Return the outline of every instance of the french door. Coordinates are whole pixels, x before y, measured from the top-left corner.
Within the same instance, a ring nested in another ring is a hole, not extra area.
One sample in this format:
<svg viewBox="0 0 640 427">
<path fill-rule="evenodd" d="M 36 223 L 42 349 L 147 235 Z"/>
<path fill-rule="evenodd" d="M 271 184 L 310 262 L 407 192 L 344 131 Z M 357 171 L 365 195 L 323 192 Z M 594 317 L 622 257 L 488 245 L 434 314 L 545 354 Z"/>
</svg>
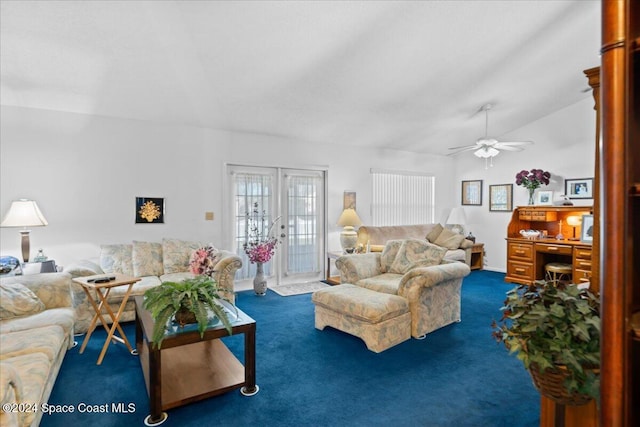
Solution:
<svg viewBox="0 0 640 427">
<path fill-rule="evenodd" d="M 263 235 L 269 232 L 280 240 L 274 256 L 271 261 L 264 265 L 265 273 L 270 279 L 270 286 L 318 280 L 323 279 L 325 244 L 325 171 L 282 168 L 272 168 L 232 165 L 227 165 L 229 187 L 230 213 L 233 222 L 229 228 L 234 233 L 231 237 L 236 253 L 243 259 L 243 268 L 237 271 L 236 281 L 250 280 L 254 277 L 256 266 L 250 262 L 243 249 L 248 233 L 247 213 L 252 211 L 256 203 L 261 217 L 264 212 L 264 221 L 259 222 L 260 230 Z M 270 229 L 271 224 L 275 222 L 274 226 Z"/>
</svg>

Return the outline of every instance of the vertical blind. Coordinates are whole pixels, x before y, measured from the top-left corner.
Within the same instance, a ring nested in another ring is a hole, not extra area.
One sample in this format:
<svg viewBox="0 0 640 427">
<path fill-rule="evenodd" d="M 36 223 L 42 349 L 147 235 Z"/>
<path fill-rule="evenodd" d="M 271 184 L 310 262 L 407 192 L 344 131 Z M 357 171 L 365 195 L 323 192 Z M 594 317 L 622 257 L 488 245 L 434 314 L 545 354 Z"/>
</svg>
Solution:
<svg viewBox="0 0 640 427">
<path fill-rule="evenodd" d="M 435 222 L 435 176 L 416 172 L 394 171 L 375 169 L 371 169 L 372 181 L 372 220 L 374 226 L 393 225 L 407 225 L 431 223 Z"/>
</svg>

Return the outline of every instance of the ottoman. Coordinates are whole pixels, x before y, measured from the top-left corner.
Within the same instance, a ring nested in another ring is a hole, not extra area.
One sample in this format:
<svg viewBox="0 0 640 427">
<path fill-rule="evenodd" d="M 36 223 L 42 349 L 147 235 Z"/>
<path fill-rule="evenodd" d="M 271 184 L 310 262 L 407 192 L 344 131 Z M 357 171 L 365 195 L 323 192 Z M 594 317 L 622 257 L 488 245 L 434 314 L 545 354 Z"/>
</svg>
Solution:
<svg viewBox="0 0 640 427">
<path fill-rule="evenodd" d="M 378 292 L 346 283 L 317 291 L 312 296 L 312 300 L 315 305 L 315 327 L 320 330 L 328 326 L 361 338 L 366 344 L 369 350 L 378 353 L 409 339 L 411 335 L 411 319 L 408 302 L 405 298 L 395 295 Z"/>
</svg>

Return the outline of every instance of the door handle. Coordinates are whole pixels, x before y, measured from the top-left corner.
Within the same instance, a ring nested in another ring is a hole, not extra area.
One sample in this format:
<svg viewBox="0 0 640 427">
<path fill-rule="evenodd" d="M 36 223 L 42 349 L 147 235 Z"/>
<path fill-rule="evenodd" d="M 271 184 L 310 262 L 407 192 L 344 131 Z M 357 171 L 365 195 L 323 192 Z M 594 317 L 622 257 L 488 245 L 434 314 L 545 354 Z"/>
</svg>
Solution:
<svg viewBox="0 0 640 427">
<path fill-rule="evenodd" d="M 279 236 L 282 238 L 286 237 L 286 235 L 287 234 L 283 233 Z"/>
</svg>

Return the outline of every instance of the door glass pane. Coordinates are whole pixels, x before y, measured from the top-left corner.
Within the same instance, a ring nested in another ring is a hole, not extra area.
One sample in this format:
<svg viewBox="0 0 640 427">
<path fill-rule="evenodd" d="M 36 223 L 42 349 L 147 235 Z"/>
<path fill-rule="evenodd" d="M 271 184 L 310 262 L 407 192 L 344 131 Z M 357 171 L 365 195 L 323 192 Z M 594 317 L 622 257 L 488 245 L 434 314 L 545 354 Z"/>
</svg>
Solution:
<svg viewBox="0 0 640 427">
<path fill-rule="evenodd" d="M 285 181 L 286 189 L 287 246 L 285 273 L 289 281 L 294 280 L 293 276 L 313 278 L 321 273 L 321 263 L 323 259 L 321 252 L 323 248 L 323 181 L 321 173 L 302 173 L 298 174 L 288 170 Z"/>
<path fill-rule="evenodd" d="M 288 242 L 289 249 L 287 271 L 292 272 L 309 272 L 318 270 L 317 257 L 318 259 L 317 240 L 316 203 L 316 190 L 313 178 L 303 177 L 292 177 L 289 181 L 288 210 L 288 219 L 289 223 Z"/>
<path fill-rule="evenodd" d="M 260 223 L 261 235 L 265 236 L 273 219 L 271 212 L 274 210 L 273 183 L 273 176 L 269 174 L 237 173 L 233 175 L 234 179 L 234 195 L 236 208 L 235 211 L 235 251 L 241 257 L 243 264 L 242 269 L 237 272 L 236 279 L 246 279 L 254 276 L 255 272 L 256 266 L 250 262 L 244 250 L 243 246 L 246 242 L 249 231 L 249 224 L 247 220 L 247 213 L 251 213 L 254 208 L 254 203 L 258 203 L 258 210 L 265 213 L 265 221 Z M 271 262 L 264 264 L 264 271 L 267 276 L 272 274 L 272 269 Z"/>
</svg>

